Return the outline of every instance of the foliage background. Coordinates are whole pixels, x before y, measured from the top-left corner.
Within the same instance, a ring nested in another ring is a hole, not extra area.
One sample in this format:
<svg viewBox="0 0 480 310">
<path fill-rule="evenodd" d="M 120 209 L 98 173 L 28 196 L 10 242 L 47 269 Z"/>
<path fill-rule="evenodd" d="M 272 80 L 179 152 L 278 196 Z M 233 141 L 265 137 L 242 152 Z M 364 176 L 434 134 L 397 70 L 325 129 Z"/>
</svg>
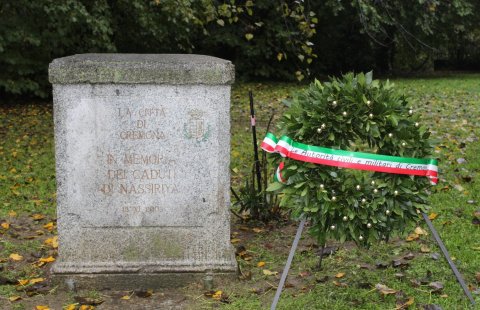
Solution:
<svg viewBox="0 0 480 310">
<path fill-rule="evenodd" d="M 336 74 L 352 70 L 359 71 L 374 70 L 378 73 L 395 73 L 449 68 L 456 69 L 480 69 L 480 13 L 480 3 L 475 0 L 458 0 L 444 1 L 430 0 L 386 1 L 382 0 L 272 1 L 237 0 L 67 0 L 63 1 L 45 0 L 9 0 L 0 2 L 0 93 L 21 94 L 46 97 L 50 94 L 47 73 L 48 64 L 55 58 L 77 53 L 100 52 L 145 53 L 198 53 L 212 55 L 232 60 L 237 67 L 237 76 L 242 79 L 300 80 L 325 74 Z"/>
</svg>

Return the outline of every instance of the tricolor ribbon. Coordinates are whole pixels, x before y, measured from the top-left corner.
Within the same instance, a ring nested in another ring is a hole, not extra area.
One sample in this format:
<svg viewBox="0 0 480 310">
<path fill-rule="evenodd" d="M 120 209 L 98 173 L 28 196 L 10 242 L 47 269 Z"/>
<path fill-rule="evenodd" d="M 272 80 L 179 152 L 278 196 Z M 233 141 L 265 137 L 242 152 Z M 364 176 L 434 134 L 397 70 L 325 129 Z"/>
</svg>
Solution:
<svg viewBox="0 0 480 310">
<path fill-rule="evenodd" d="M 433 185 L 438 184 L 438 164 L 436 159 L 422 159 L 402 157 L 338 150 L 304 144 L 295 141 L 287 136 L 283 136 L 279 139 L 271 133 L 268 132 L 261 145 L 262 150 L 271 153 L 278 153 L 283 157 L 306 162 L 331 166 L 396 174 L 414 175 L 427 177 Z M 281 176 L 281 168 L 279 167 L 276 174 Z"/>
</svg>

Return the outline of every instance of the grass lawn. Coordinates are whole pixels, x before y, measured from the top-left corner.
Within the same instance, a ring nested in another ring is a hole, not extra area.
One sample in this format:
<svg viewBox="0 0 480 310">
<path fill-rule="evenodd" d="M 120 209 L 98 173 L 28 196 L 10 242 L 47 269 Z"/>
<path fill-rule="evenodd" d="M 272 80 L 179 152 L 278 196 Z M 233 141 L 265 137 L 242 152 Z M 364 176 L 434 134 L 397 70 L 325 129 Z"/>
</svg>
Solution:
<svg viewBox="0 0 480 310">
<path fill-rule="evenodd" d="M 196 285 L 173 292 L 159 291 L 148 297 L 127 292 L 84 292 L 75 294 L 59 292 L 48 284 L 48 267 L 56 256 L 55 195 L 52 104 L 37 104 L 10 106 L 0 103 L 0 309 L 33 309 L 37 305 L 48 305 L 52 309 L 59 309 L 70 304 L 86 304 L 85 299 L 104 301 L 96 309 L 133 309 L 157 305 L 169 298 L 190 309 L 255 309 L 268 308 L 271 301 L 295 233 L 296 224 L 285 220 L 266 225 L 242 223 L 232 216 L 232 241 L 237 250 L 243 279 L 230 283 L 217 283 L 215 299 Z M 305 231 L 289 275 L 278 309 L 413 309 L 435 304 L 445 309 L 468 309 L 469 304 L 430 234 L 421 236 L 408 243 L 403 235 L 386 244 L 375 244 L 369 249 L 360 249 L 350 244 L 340 245 L 330 242 L 330 246 L 338 247 L 339 251 L 323 260 L 323 270 L 315 270 L 318 247 Z M 421 113 L 424 122 L 430 126 L 436 143 L 435 153 L 439 160 L 441 182 L 435 188 L 431 198 L 433 221 L 478 303 L 480 298 L 480 182 L 476 180 L 480 171 L 480 76 L 471 74 L 430 78 L 394 79 L 396 87 L 407 93 L 416 112 Z M 250 88 L 254 93 L 257 112 L 258 139 L 262 140 L 267 121 L 273 112 L 278 117 L 284 109 L 282 100 L 302 87 L 294 84 L 235 84 L 232 95 L 232 147 L 231 152 L 232 184 L 238 188 L 252 164 L 248 94 Z M 374 288 L 379 283 L 398 292 L 395 294 L 382 294 Z M 431 282 L 441 282 L 444 288 L 436 292 Z M 426 230 L 426 225 L 419 219 L 418 225 Z M 397 259 L 397 268 L 391 263 Z M 22 286 L 17 280 L 24 280 Z"/>
</svg>

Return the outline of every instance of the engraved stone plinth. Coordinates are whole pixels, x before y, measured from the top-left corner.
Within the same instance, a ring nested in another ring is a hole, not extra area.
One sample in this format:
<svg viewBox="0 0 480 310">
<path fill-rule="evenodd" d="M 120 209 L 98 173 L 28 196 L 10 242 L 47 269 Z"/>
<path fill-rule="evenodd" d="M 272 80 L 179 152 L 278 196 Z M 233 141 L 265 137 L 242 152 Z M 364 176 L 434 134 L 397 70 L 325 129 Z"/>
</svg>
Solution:
<svg viewBox="0 0 480 310">
<path fill-rule="evenodd" d="M 234 67 L 229 61 L 207 56 L 188 55 L 84 54 L 57 59 L 50 64 L 49 75 L 53 85 L 57 186 L 57 205 L 59 244 L 59 256 L 52 269 L 53 274 L 77 286 L 95 284 L 106 287 L 115 286 L 125 288 L 142 286 L 157 287 L 177 285 L 201 276 L 206 272 L 217 273 L 235 273 L 236 263 L 230 242 L 229 213 L 229 134 L 230 85 L 234 78 Z"/>
</svg>

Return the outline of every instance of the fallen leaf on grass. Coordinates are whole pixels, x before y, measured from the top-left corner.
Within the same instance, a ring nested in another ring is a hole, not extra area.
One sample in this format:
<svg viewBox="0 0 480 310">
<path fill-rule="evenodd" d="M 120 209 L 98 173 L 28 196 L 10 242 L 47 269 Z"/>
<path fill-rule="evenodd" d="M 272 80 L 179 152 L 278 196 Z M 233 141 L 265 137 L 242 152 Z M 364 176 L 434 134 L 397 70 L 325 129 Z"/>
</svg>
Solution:
<svg viewBox="0 0 480 310">
<path fill-rule="evenodd" d="M 435 220 L 438 216 L 438 214 L 434 212 L 433 212 L 429 214 L 428 218 L 431 220 Z"/>
<path fill-rule="evenodd" d="M 405 274 L 403 273 L 396 273 L 394 274 L 395 278 L 400 279 L 401 279 L 405 278 Z"/>
<path fill-rule="evenodd" d="M 132 295 L 125 295 L 120 298 L 122 300 L 130 300 Z"/>
<path fill-rule="evenodd" d="M 21 296 L 15 295 L 8 297 L 8 300 L 11 302 L 17 301 L 22 299 Z"/>
<path fill-rule="evenodd" d="M 393 294 L 397 293 L 397 290 L 392 289 L 383 284 L 378 283 L 378 284 L 375 285 L 376 290 L 383 295 L 386 295 Z"/>
<path fill-rule="evenodd" d="M 81 305 L 79 309 L 80 310 L 94 310 L 95 308 L 94 306 L 90 305 Z"/>
<path fill-rule="evenodd" d="M 409 297 L 407 300 L 397 301 L 396 304 L 396 310 L 401 310 L 406 309 L 414 303 L 414 299 L 413 297 Z"/>
<path fill-rule="evenodd" d="M 402 267 L 400 268 L 405 268 L 409 266 L 409 264 L 406 260 L 402 259 L 395 259 L 393 260 L 392 261 L 392 266 L 395 268 Z"/>
<path fill-rule="evenodd" d="M 252 231 L 256 233 L 260 233 L 264 231 L 264 229 L 258 228 L 253 228 Z"/>
<path fill-rule="evenodd" d="M 421 252 L 423 253 L 427 253 L 431 252 L 431 250 L 428 246 L 422 245 L 420 249 Z"/>
<path fill-rule="evenodd" d="M 134 292 L 136 296 L 143 298 L 147 298 L 152 296 L 153 292 L 153 290 L 151 289 L 146 290 L 142 289 L 143 290 L 135 290 Z"/>
<path fill-rule="evenodd" d="M 102 304 L 104 301 L 103 299 L 99 298 L 93 298 L 87 297 L 75 296 L 74 299 L 77 303 L 88 306 L 94 306 Z"/>
<path fill-rule="evenodd" d="M 212 296 L 213 299 L 220 300 L 222 296 L 223 292 L 224 291 L 219 290 L 215 292 Z"/>
<path fill-rule="evenodd" d="M 40 294 L 44 294 L 45 295 L 51 293 L 51 289 L 48 285 L 48 284 L 44 282 L 39 282 L 41 283 L 36 283 L 25 288 L 25 292 L 29 297 Z"/>
<path fill-rule="evenodd" d="M 233 238 L 235 239 L 231 239 L 230 241 L 232 244 L 237 243 L 241 241 L 241 239 L 237 238 Z"/>
<path fill-rule="evenodd" d="M 44 242 L 44 244 L 50 246 L 55 249 L 56 248 L 58 248 L 58 236 L 54 236 L 54 237 L 46 239 Z"/>
<path fill-rule="evenodd" d="M 422 228 L 418 226 L 418 227 L 415 228 L 414 233 L 418 235 L 428 235 L 427 231 Z"/>
<path fill-rule="evenodd" d="M 442 291 L 444 287 L 443 283 L 436 281 L 428 284 L 428 285 L 432 290 L 433 293 L 438 293 Z"/>
<path fill-rule="evenodd" d="M 19 285 L 25 286 L 26 285 L 31 281 L 29 279 L 25 279 L 23 280 L 18 280 Z"/>
<path fill-rule="evenodd" d="M 238 245 L 236 249 L 235 254 L 241 258 L 246 261 L 248 261 L 252 260 L 252 256 L 249 254 L 248 253 L 246 249 L 243 245 Z"/>
<path fill-rule="evenodd" d="M 264 291 L 262 288 L 252 288 L 251 291 L 252 292 L 258 295 L 262 294 Z"/>
<path fill-rule="evenodd" d="M 36 278 L 28 280 L 29 283 L 31 284 L 40 283 L 38 282 L 42 282 L 46 279 L 42 278 Z"/>
<path fill-rule="evenodd" d="M 65 306 L 63 310 L 75 310 L 77 305 L 78 304 L 70 304 L 66 306 Z"/>
<path fill-rule="evenodd" d="M 9 258 L 14 261 L 21 261 L 23 258 L 24 257 L 16 253 L 11 253 L 13 254 L 10 254 Z"/>
<path fill-rule="evenodd" d="M 37 305 L 35 309 L 38 310 L 49 310 L 51 309 L 47 306 L 41 305 Z"/>
<path fill-rule="evenodd" d="M 275 271 L 273 271 L 273 272 L 269 270 L 265 269 L 261 271 L 263 272 L 263 274 L 267 276 L 276 275 L 279 273 Z"/>
<path fill-rule="evenodd" d="M 411 233 L 413 234 L 409 234 L 406 239 L 406 241 L 410 241 L 409 242 L 419 239 L 419 235 L 415 233 Z"/>
<path fill-rule="evenodd" d="M 348 284 L 347 283 L 334 280 L 333 283 L 335 286 L 340 287 L 348 287 Z"/>
<path fill-rule="evenodd" d="M 10 210 L 8 214 L 10 217 L 16 217 L 17 215 L 17 213 L 15 211 L 11 210 Z"/>
<path fill-rule="evenodd" d="M 5 222 L 1 224 L 1 227 L 5 229 L 6 230 L 10 228 L 10 224 L 7 222 Z"/>
<path fill-rule="evenodd" d="M 302 271 L 304 272 L 300 272 L 299 275 L 300 277 L 304 278 L 309 276 L 312 274 L 308 271 Z"/>
<path fill-rule="evenodd" d="M 413 288 L 414 287 L 419 287 L 421 286 L 421 282 L 417 279 L 411 279 L 410 282 Z"/>
<path fill-rule="evenodd" d="M 247 271 L 243 272 L 241 270 L 241 273 L 239 277 L 239 280 L 250 280 L 252 279 L 252 275 L 251 271 Z"/>
<path fill-rule="evenodd" d="M 40 258 L 39 262 L 47 263 L 54 262 L 55 260 L 55 258 L 51 256 L 44 258 Z"/>
<path fill-rule="evenodd" d="M 31 216 L 33 219 L 33 220 L 37 221 L 41 220 L 45 218 L 45 215 L 41 214 L 34 214 Z"/>
<path fill-rule="evenodd" d="M 43 228 L 48 229 L 46 230 L 52 231 L 55 227 L 54 223 L 52 222 L 50 222 L 48 223 L 44 225 L 43 224 Z"/>
<path fill-rule="evenodd" d="M 257 263 L 257 267 L 264 267 L 266 263 L 263 261 L 261 261 Z"/>
<path fill-rule="evenodd" d="M 341 278 L 345 276 L 345 273 L 341 272 L 339 273 L 338 273 L 334 276 L 337 278 Z"/>
</svg>

